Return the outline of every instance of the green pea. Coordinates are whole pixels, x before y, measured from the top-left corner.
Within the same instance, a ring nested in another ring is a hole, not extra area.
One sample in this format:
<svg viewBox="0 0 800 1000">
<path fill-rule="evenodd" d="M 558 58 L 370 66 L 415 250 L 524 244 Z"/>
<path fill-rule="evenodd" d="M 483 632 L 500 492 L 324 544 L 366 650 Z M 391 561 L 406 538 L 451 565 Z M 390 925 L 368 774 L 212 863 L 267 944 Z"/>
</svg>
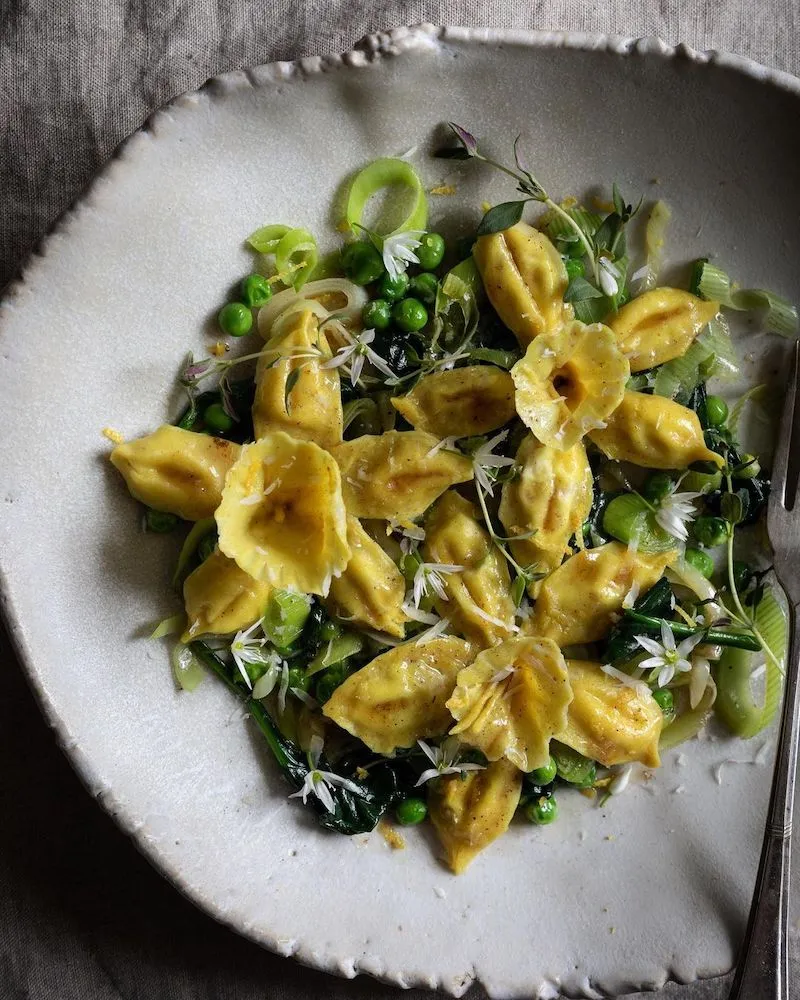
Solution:
<svg viewBox="0 0 800 1000">
<path fill-rule="evenodd" d="M 729 411 L 728 405 L 723 398 L 715 395 L 711 395 L 706 398 L 704 409 L 705 422 L 708 426 L 715 427 L 720 427 L 724 425 L 727 419 Z"/>
<path fill-rule="evenodd" d="M 687 563 L 699 571 L 706 579 L 710 579 L 714 572 L 715 566 L 712 558 L 705 552 L 700 549 L 694 548 L 687 548 L 684 554 L 684 558 Z"/>
<path fill-rule="evenodd" d="M 396 816 L 399 823 L 405 826 L 410 826 L 417 825 L 425 820 L 428 811 L 426 803 L 423 799 L 415 797 L 411 797 L 400 802 L 396 808 Z"/>
<path fill-rule="evenodd" d="M 696 539 L 703 548 L 710 548 L 721 544 L 727 539 L 727 530 L 726 523 L 722 518 L 709 516 L 701 516 L 696 519 L 693 526 L 693 532 Z"/>
<path fill-rule="evenodd" d="M 218 315 L 219 325 L 225 334 L 237 337 L 246 335 L 251 329 L 253 322 L 252 311 L 242 302 L 232 302 L 223 306 Z"/>
<path fill-rule="evenodd" d="M 406 332 L 415 332 L 421 330 L 426 324 L 428 320 L 428 313 L 423 303 L 414 298 L 405 298 L 395 304 L 392 311 L 392 317 L 399 328 Z"/>
<path fill-rule="evenodd" d="M 661 472 L 650 473 L 642 488 L 641 493 L 648 501 L 657 501 L 662 499 L 672 491 L 673 487 L 673 480 L 668 474 Z"/>
<path fill-rule="evenodd" d="M 273 293 L 272 287 L 270 283 L 266 278 L 259 274 L 254 273 L 249 275 L 242 280 L 241 285 L 241 290 L 242 300 L 248 307 L 257 308 L 265 304 L 269 301 Z"/>
<path fill-rule="evenodd" d="M 291 667 L 288 672 L 288 688 L 296 688 L 306 692 L 310 686 L 311 680 L 306 674 L 304 667 Z"/>
<path fill-rule="evenodd" d="M 754 455 L 745 453 L 740 456 L 740 464 L 733 473 L 735 479 L 751 479 L 757 477 L 761 470 L 759 461 Z"/>
<path fill-rule="evenodd" d="M 197 551 L 198 557 L 201 562 L 206 560 L 214 551 L 216 547 L 218 538 L 216 530 L 213 530 L 205 534 L 198 545 Z"/>
<path fill-rule="evenodd" d="M 365 327 L 377 330 L 385 330 L 390 326 L 392 316 L 391 305 L 386 299 L 375 299 L 367 303 L 362 310 L 362 319 Z"/>
<path fill-rule="evenodd" d="M 557 818 L 558 812 L 557 802 L 553 796 L 547 797 L 543 796 L 529 802 L 525 807 L 525 814 L 527 819 L 532 823 L 539 825 L 547 825 L 553 822 Z"/>
<path fill-rule="evenodd" d="M 164 512 L 148 508 L 146 512 L 145 517 L 146 529 L 154 533 L 165 534 L 170 533 L 174 530 L 178 523 L 179 519 L 174 513 Z"/>
<path fill-rule="evenodd" d="M 203 413 L 203 419 L 204 423 L 208 429 L 217 432 L 224 432 L 228 431 L 233 427 L 234 421 L 232 417 L 226 412 L 221 402 L 215 402 L 208 406 Z"/>
<path fill-rule="evenodd" d="M 444 257 L 445 249 L 445 241 L 439 233 L 427 232 L 420 239 L 420 246 L 416 248 L 415 252 L 421 268 L 426 271 L 433 271 L 440 265 Z"/>
<path fill-rule="evenodd" d="M 439 283 L 435 275 L 428 272 L 424 272 L 417 275 L 410 280 L 409 291 L 411 295 L 427 305 L 433 305 L 436 299 Z"/>
<path fill-rule="evenodd" d="M 583 261 L 579 259 L 569 258 L 564 262 L 568 278 L 570 281 L 576 277 L 584 275 L 585 269 Z"/>
<path fill-rule="evenodd" d="M 374 246 L 370 243 L 362 241 L 350 244 L 342 251 L 341 262 L 346 276 L 355 283 L 359 285 L 366 285 L 378 280 L 385 272 L 382 256 Z"/>
<path fill-rule="evenodd" d="M 550 756 L 547 764 L 535 769 L 531 772 L 530 776 L 534 783 L 538 785 L 545 785 L 549 784 L 555 779 L 557 772 L 557 766 L 554 758 Z"/>
<path fill-rule="evenodd" d="M 387 273 L 379 280 L 377 290 L 380 297 L 390 302 L 395 302 L 402 298 L 407 292 L 409 288 L 410 280 L 406 273 L 400 272 L 394 278 Z"/>
<path fill-rule="evenodd" d="M 348 675 L 348 671 L 345 663 L 343 662 L 325 671 L 317 680 L 315 690 L 315 698 L 321 705 L 330 699 L 336 689 L 341 685 Z"/>
<path fill-rule="evenodd" d="M 659 688 L 653 691 L 653 697 L 661 710 L 664 716 L 670 716 L 674 714 L 674 697 L 672 691 L 666 688 Z"/>
<path fill-rule="evenodd" d="M 735 560 L 732 567 L 734 581 L 737 591 L 741 593 L 746 590 L 753 576 L 753 571 L 749 564 L 743 561 Z"/>
</svg>

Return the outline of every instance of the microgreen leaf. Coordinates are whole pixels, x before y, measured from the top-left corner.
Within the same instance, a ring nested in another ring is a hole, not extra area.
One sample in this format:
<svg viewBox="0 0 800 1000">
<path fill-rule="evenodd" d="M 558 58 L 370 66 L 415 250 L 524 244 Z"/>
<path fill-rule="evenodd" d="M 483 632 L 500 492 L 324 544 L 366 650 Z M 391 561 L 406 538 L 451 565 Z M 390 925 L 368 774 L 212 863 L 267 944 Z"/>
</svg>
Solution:
<svg viewBox="0 0 800 1000">
<path fill-rule="evenodd" d="M 576 276 L 569 284 L 563 296 L 565 302 L 570 303 L 598 298 L 603 298 L 603 293 L 582 276 Z"/>
<path fill-rule="evenodd" d="M 478 237 L 499 232 L 511 227 L 520 221 L 525 204 L 529 199 L 524 200 L 501 203 L 490 209 L 483 217 L 476 233 Z"/>
</svg>

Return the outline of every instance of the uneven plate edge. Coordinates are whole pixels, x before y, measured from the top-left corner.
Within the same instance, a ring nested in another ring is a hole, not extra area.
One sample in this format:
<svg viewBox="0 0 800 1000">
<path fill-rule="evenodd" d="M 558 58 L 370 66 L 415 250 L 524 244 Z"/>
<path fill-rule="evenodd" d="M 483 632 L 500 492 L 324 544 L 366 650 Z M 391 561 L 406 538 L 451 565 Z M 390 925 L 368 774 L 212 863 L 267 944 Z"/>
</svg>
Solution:
<svg viewBox="0 0 800 1000">
<path fill-rule="evenodd" d="M 28 277 L 36 272 L 57 240 L 68 235 L 74 219 L 91 208 L 95 194 L 126 168 L 130 155 L 140 144 L 158 140 L 162 124 L 197 107 L 201 101 L 223 100 L 239 89 L 256 89 L 344 69 L 356 69 L 410 52 L 436 51 L 448 43 L 604 52 L 624 57 L 636 56 L 685 61 L 727 69 L 800 98 L 800 79 L 788 73 L 767 67 L 748 58 L 714 50 L 701 52 L 683 43 L 672 46 L 657 37 L 636 38 L 576 32 L 441 26 L 424 23 L 366 35 L 348 51 L 337 55 L 313 56 L 290 61 L 279 61 L 213 76 L 197 90 L 177 96 L 150 115 L 141 127 L 120 143 L 104 166 L 43 237 L 16 277 L 3 289 L 0 304 L 0 337 L 3 329 L 3 317 L 25 295 Z M 397 987 L 437 989 L 459 998 L 476 982 L 485 989 L 478 970 L 469 968 L 460 976 L 440 980 L 420 972 L 360 966 L 358 960 L 314 952 L 298 942 L 288 943 L 257 929 L 237 924 L 171 868 L 168 860 L 148 838 L 142 822 L 127 815 L 65 725 L 45 690 L 24 638 L 24 630 L 9 599 L 5 571 L 0 564 L 0 611 L 16 654 L 47 723 L 82 783 L 145 857 L 182 894 L 218 922 L 281 956 L 293 958 L 310 967 L 350 979 L 362 973 Z M 669 967 L 659 976 L 660 984 L 643 986 L 625 979 L 603 987 L 618 995 L 639 989 L 660 989 L 668 980 L 687 983 L 720 975 L 726 971 L 692 970 L 688 977 Z M 555 981 L 542 981 L 515 995 L 520 998 L 552 997 Z M 570 995 L 591 1000 L 598 995 L 588 975 L 583 975 L 580 992 Z"/>
</svg>

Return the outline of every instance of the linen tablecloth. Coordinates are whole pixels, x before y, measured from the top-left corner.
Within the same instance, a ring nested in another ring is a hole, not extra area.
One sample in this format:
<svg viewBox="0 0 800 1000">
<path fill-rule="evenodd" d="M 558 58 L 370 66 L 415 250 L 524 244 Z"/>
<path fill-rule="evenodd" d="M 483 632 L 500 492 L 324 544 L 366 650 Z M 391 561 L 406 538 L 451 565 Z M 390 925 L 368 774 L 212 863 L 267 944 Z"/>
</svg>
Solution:
<svg viewBox="0 0 800 1000">
<path fill-rule="evenodd" d="M 800 74 L 800 4 L 795 0 L 465 0 L 391 3 L 384 0 L 270 0 L 249 3 L 230 0 L 0 0 L 0 288 L 13 276 L 44 233 L 124 139 L 162 103 L 221 72 L 273 60 L 345 50 L 366 33 L 425 20 L 440 23 L 657 35 L 668 41 L 728 50 Z M 85 792 L 44 725 L 4 634 L 0 633 L 0 1000 L 309 1000 L 324 997 L 334 1000 L 425 1000 L 433 994 L 421 991 L 401 992 L 363 977 L 349 983 L 311 971 L 263 951 L 204 916 L 162 880 Z M 658 1000 L 722 1000 L 727 994 L 727 980 L 662 990 Z"/>
</svg>

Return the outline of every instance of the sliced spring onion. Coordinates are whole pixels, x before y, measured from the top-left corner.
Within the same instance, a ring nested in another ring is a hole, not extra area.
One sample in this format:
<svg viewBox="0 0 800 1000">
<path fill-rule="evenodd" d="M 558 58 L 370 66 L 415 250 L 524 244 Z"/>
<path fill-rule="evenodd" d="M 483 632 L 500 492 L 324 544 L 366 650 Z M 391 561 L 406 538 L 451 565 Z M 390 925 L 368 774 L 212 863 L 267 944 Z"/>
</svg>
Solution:
<svg viewBox="0 0 800 1000">
<path fill-rule="evenodd" d="M 262 227 L 254 232 L 246 241 L 249 246 L 258 253 L 267 254 L 274 254 L 282 238 L 290 231 L 290 227 L 278 224 L 273 224 Z"/>
<path fill-rule="evenodd" d="M 157 623 L 149 637 L 151 639 L 158 639 L 182 632 L 186 623 L 186 615 L 182 612 L 166 618 Z"/>
<path fill-rule="evenodd" d="M 214 517 L 202 519 L 196 522 L 187 534 L 180 552 L 172 580 L 173 587 L 179 587 L 182 583 L 189 563 L 204 536 L 215 527 Z"/>
<path fill-rule="evenodd" d="M 605 533 L 627 544 L 634 543 L 639 550 L 646 552 L 663 552 L 674 548 L 676 544 L 675 539 L 661 528 L 656 521 L 654 513 L 649 504 L 639 495 L 632 493 L 624 493 L 610 501 L 603 514 L 602 526 Z"/>
<path fill-rule="evenodd" d="M 362 637 L 351 631 L 333 639 L 324 645 L 310 661 L 306 670 L 306 676 L 309 677 L 324 670 L 333 665 L 341 662 L 351 656 L 361 651 L 364 645 Z"/>
<path fill-rule="evenodd" d="M 722 471 L 712 463 L 701 463 L 710 466 L 709 471 L 703 471 L 691 469 L 681 478 L 681 489 L 689 492 L 708 493 L 720 488 L 722 481 Z"/>
<path fill-rule="evenodd" d="M 669 206 L 659 199 L 654 205 L 650 213 L 645 230 L 645 243 L 646 259 L 644 279 L 640 287 L 642 291 L 650 290 L 656 286 L 662 265 L 666 231 L 672 216 Z"/>
<path fill-rule="evenodd" d="M 756 735 L 772 722 L 780 702 L 782 686 L 782 672 L 768 657 L 765 664 L 766 671 L 763 704 L 756 704 L 751 683 L 753 670 L 759 658 L 742 650 L 726 649 L 716 668 L 718 695 L 716 710 L 718 716 L 735 735 L 746 739 Z M 784 664 L 788 639 L 788 626 L 785 611 L 771 590 L 766 590 L 755 611 L 755 624 L 778 663 Z"/>
<path fill-rule="evenodd" d="M 276 589 L 271 592 L 261 623 L 264 633 L 279 651 L 286 650 L 301 634 L 311 610 L 311 602 L 306 594 L 282 589 Z"/>
<path fill-rule="evenodd" d="M 411 165 L 403 160 L 392 158 L 383 158 L 374 161 L 362 169 L 355 177 L 350 188 L 346 205 L 345 216 L 348 225 L 353 232 L 358 232 L 358 226 L 364 226 L 364 214 L 367 204 L 372 197 L 385 189 L 393 187 L 402 187 L 410 191 L 412 198 L 411 208 L 405 218 L 392 232 L 400 232 L 410 230 L 422 230 L 426 229 L 428 208 L 425 190 L 421 180 Z"/>
<path fill-rule="evenodd" d="M 705 299 L 718 301 L 725 307 L 739 311 L 765 311 L 764 324 L 766 330 L 785 336 L 797 335 L 799 324 L 797 307 L 784 298 L 768 290 L 760 289 L 740 289 L 735 287 L 727 273 L 706 260 L 696 262 L 693 280 L 699 295 Z"/>
<path fill-rule="evenodd" d="M 715 588 L 710 582 L 698 569 L 687 562 L 682 557 L 670 565 L 664 573 L 670 582 L 676 582 L 688 588 L 702 601 L 713 600 L 717 595 Z"/>
<path fill-rule="evenodd" d="M 551 210 L 545 213 L 539 221 L 539 228 L 552 240 L 558 240 L 569 243 L 577 241 L 579 237 L 575 230 L 561 214 Z M 583 232 L 589 236 L 593 235 L 600 226 L 603 220 L 600 214 L 589 211 L 578 205 L 574 205 L 566 208 L 566 212 L 578 225 Z"/>
<path fill-rule="evenodd" d="M 203 665 L 197 657 L 191 647 L 176 641 L 171 653 L 171 662 L 174 676 L 180 688 L 190 692 L 197 688 L 203 679 L 205 673 Z"/>
<path fill-rule="evenodd" d="M 752 387 L 737 400 L 730 412 L 727 422 L 728 427 L 731 433 L 736 436 L 738 429 L 739 420 L 746 405 L 751 402 L 762 402 L 768 391 L 768 386 L 763 383 Z"/>
<path fill-rule="evenodd" d="M 273 325 L 279 316 L 290 307 L 301 301 L 306 302 L 313 300 L 324 312 L 323 319 L 332 312 L 343 319 L 352 320 L 360 316 L 361 311 L 368 300 L 368 294 L 365 289 L 344 278 L 334 277 L 309 281 L 303 287 L 301 296 L 292 287 L 275 294 L 258 312 L 258 326 L 260 334 L 266 339 L 272 334 Z"/>
<path fill-rule="evenodd" d="M 343 404 L 343 431 L 346 431 L 357 419 L 364 429 L 363 434 L 380 434 L 382 430 L 382 423 L 378 405 L 376 401 L 369 397 L 361 397 Z"/>
<path fill-rule="evenodd" d="M 702 382 L 713 376 L 722 377 L 733 377 L 739 373 L 739 363 L 727 325 L 720 317 L 710 321 L 703 332 L 698 336 L 683 355 L 663 364 L 658 368 L 653 388 L 655 394 L 669 398 L 686 397 Z"/>
<path fill-rule="evenodd" d="M 291 229 L 279 242 L 275 250 L 276 267 L 278 274 L 292 273 L 290 281 L 296 292 L 305 284 L 318 261 L 318 252 L 316 240 L 311 233 L 303 229 Z"/>
<path fill-rule="evenodd" d="M 659 750 L 665 750 L 671 749 L 679 744 L 695 737 L 703 727 L 709 716 L 717 696 L 717 688 L 711 680 L 696 708 L 678 713 L 673 721 L 663 728 L 659 742 Z M 688 691 L 685 697 L 688 703 Z"/>
<path fill-rule="evenodd" d="M 759 641 L 753 634 L 746 632 L 738 632 L 728 629 L 708 628 L 704 633 L 704 642 L 753 651 L 759 651 L 761 647 Z M 632 610 L 625 610 L 625 620 L 634 624 L 645 632 L 659 635 L 664 619 L 648 615 Z M 696 635 L 698 628 L 681 622 L 669 621 L 667 623 L 676 639 L 681 639 Z"/>
</svg>

